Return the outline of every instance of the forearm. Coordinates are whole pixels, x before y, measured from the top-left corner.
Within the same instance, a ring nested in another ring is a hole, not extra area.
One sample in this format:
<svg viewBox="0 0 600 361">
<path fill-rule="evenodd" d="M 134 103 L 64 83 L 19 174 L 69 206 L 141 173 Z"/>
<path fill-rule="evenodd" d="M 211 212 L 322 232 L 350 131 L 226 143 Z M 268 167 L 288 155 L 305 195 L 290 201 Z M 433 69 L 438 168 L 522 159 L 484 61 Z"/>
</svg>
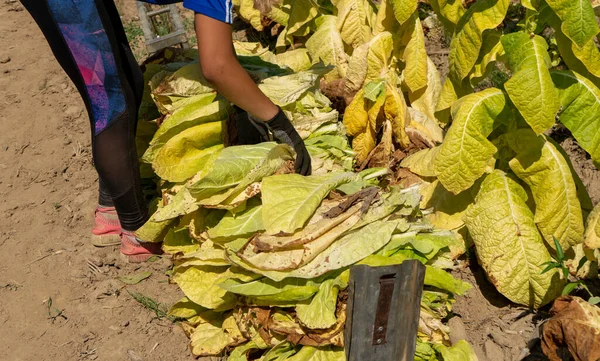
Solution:
<svg viewBox="0 0 600 361">
<path fill-rule="evenodd" d="M 277 106 L 261 91 L 248 74 L 241 66 L 238 62 L 236 58 L 228 59 L 223 63 L 225 64 L 218 73 L 211 77 L 210 81 L 217 91 L 234 104 L 263 121 L 266 121 L 272 118 L 277 114 L 278 110 Z"/>
<path fill-rule="evenodd" d="M 266 97 L 239 63 L 232 47 L 231 30 L 230 25 L 219 22 L 202 15 L 196 13 L 196 29 L 200 63 L 204 76 L 215 88 L 221 94 L 233 103 L 259 119 L 266 121 L 272 119 L 278 112 L 278 107 Z"/>
</svg>

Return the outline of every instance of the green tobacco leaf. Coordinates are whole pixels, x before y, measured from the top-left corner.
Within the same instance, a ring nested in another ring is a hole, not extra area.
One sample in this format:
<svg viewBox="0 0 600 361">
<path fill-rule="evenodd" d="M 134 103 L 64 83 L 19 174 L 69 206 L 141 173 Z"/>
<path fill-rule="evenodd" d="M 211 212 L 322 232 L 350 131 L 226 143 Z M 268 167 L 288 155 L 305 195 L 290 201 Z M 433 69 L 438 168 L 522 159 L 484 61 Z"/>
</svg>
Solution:
<svg viewBox="0 0 600 361">
<path fill-rule="evenodd" d="M 173 220 L 171 219 L 164 221 L 157 222 L 153 220 L 154 216 L 152 216 L 142 227 L 135 231 L 135 236 L 147 242 L 161 242 L 168 231 L 173 224 Z M 159 205 L 162 206 L 162 200 L 160 201 L 157 200 L 153 207 L 151 206 L 151 210 L 156 209 Z"/>
<path fill-rule="evenodd" d="M 569 39 L 560 29 L 558 17 L 554 16 L 550 21 L 552 26 L 556 29 L 555 33 L 556 43 L 561 57 L 570 70 L 578 73 L 594 82 L 597 86 L 600 85 L 600 51 L 596 45 L 595 41 L 591 40 L 580 47 Z"/>
<path fill-rule="evenodd" d="M 160 149 L 172 138 L 187 129 L 199 125 L 219 121 L 227 118 L 229 103 L 225 100 L 220 99 L 215 101 L 215 94 L 206 94 L 206 96 L 180 108 L 171 115 L 166 118 L 156 132 L 148 148 L 141 159 L 148 163 L 152 163 Z"/>
<path fill-rule="evenodd" d="M 485 179 L 473 205 L 468 208 L 465 221 L 476 247 L 479 261 L 491 281 L 501 293 L 514 302 L 536 308 L 543 306 L 557 297 L 560 293 L 564 284 L 558 272 L 554 271 L 542 274 L 543 264 L 552 260 L 548 251 L 536 227 L 533 215 L 526 203 L 527 195 L 523 188 L 501 171 L 496 170 Z"/>
<path fill-rule="evenodd" d="M 321 347 L 303 346 L 297 354 L 286 360 L 289 361 L 346 361 L 346 358 L 344 350 L 340 348 Z"/>
<path fill-rule="evenodd" d="M 428 85 L 428 59 L 426 51 L 423 29 L 418 15 L 415 13 L 403 27 L 402 32 L 402 40 L 406 45 L 403 54 L 403 60 L 406 64 L 403 73 L 404 81 L 411 92 L 415 93 Z"/>
<path fill-rule="evenodd" d="M 274 103 L 282 107 L 289 105 L 296 102 L 316 85 L 321 73 L 317 70 L 309 70 L 307 71 L 299 72 L 288 75 L 275 76 L 264 79 L 259 85 L 259 87 L 263 93 L 269 97 Z"/>
<path fill-rule="evenodd" d="M 383 80 L 379 80 L 377 81 L 372 81 L 366 84 L 364 88 L 364 98 L 365 98 L 371 101 L 376 102 L 380 96 L 381 93 L 385 91 L 385 81 Z"/>
<path fill-rule="evenodd" d="M 427 285 L 439 288 L 440 289 L 445 290 L 457 295 L 463 295 L 473 287 L 469 283 L 456 279 L 451 275 L 444 270 L 430 266 L 426 266 L 425 283 Z"/>
<path fill-rule="evenodd" d="M 276 143 L 263 143 L 255 145 L 227 147 L 219 154 L 211 168 L 191 179 L 187 187 L 192 195 L 198 199 L 203 199 L 225 190 L 232 188 L 240 184 L 247 174 L 251 172 L 269 153 L 272 150 L 276 147 Z"/>
<path fill-rule="evenodd" d="M 412 108 L 418 110 L 428 116 L 430 119 L 435 120 L 436 118 L 435 114 L 437 106 L 442 90 L 442 86 L 439 72 L 436 67 L 435 63 L 427 56 L 427 77 L 428 81 L 426 87 L 415 93 L 409 92 L 409 98 Z"/>
<path fill-rule="evenodd" d="M 190 336 L 191 346 L 192 353 L 196 356 L 215 356 L 221 354 L 227 347 L 238 344 L 246 340 L 240 331 L 233 316 L 229 316 L 221 324 L 205 323 L 199 324 Z"/>
<path fill-rule="evenodd" d="M 286 34 L 289 38 L 293 35 L 298 36 L 303 36 L 308 35 L 309 30 L 308 26 L 319 14 L 319 10 L 315 2 L 308 0 L 299 0 L 290 2 L 291 6 L 289 13 L 290 14 L 287 25 Z"/>
<path fill-rule="evenodd" d="M 453 81 L 459 83 L 468 76 L 476 63 L 479 56 L 482 45 L 482 36 L 484 31 L 496 28 L 504 19 L 506 15 L 510 1 L 508 0 L 480 0 L 476 2 L 466 11 L 457 24 L 454 36 L 451 43 L 449 57 L 449 74 Z"/>
<path fill-rule="evenodd" d="M 277 64 L 290 68 L 292 71 L 297 72 L 305 71 L 309 70 L 312 65 L 312 62 L 309 54 L 309 50 L 304 48 L 298 48 L 293 50 L 289 50 L 283 53 L 276 54 L 276 60 Z"/>
<path fill-rule="evenodd" d="M 229 239 L 247 235 L 251 235 L 264 229 L 262 217 L 262 206 L 259 199 L 252 199 L 247 203 L 246 210 L 235 215 L 228 212 L 216 226 L 208 230 L 208 236 L 213 240 L 221 238 Z"/>
<path fill-rule="evenodd" d="M 438 17 L 442 22 L 449 33 L 453 33 L 457 24 L 466 10 L 465 9 L 462 1 L 456 0 L 430 0 L 429 3 L 433 8 Z"/>
<path fill-rule="evenodd" d="M 279 302 L 294 302 L 306 300 L 313 296 L 320 289 L 320 284 L 312 280 L 306 280 L 295 278 L 290 278 L 278 282 L 265 278 L 245 283 L 234 279 L 230 279 L 220 284 L 220 287 L 230 292 L 243 296 L 251 297 L 263 300 L 271 300 Z"/>
<path fill-rule="evenodd" d="M 261 349 L 265 349 L 269 347 L 269 346 L 265 344 L 263 339 L 257 334 L 253 339 L 246 343 L 235 348 L 228 357 L 227 361 L 248 361 L 247 354 L 252 350 Z"/>
<path fill-rule="evenodd" d="M 190 267 L 176 267 L 173 271 L 173 280 L 190 300 L 199 305 L 214 310 L 224 310 L 229 309 L 235 305 L 237 299 L 234 295 L 219 287 L 218 284 L 226 280 L 224 278 L 226 267 L 200 266 L 192 266 Z"/>
<path fill-rule="evenodd" d="M 158 176 L 171 182 L 181 182 L 186 180 L 194 175 L 206 165 L 208 160 L 213 153 L 220 151 L 223 147 L 221 138 L 222 126 L 222 122 L 213 122 L 192 127 L 185 130 L 173 137 L 161 148 L 153 162 L 153 168 Z"/>
<path fill-rule="evenodd" d="M 455 344 L 451 347 L 448 347 L 442 344 L 438 344 L 433 347 L 442 357 L 444 361 L 478 361 L 477 355 L 475 353 L 468 342 L 464 340 L 461 340 Z"/>
<path fill-rule="evenodd" d="M 260 11 L 254 7 L 254 0 L 239 0 L 239 8 L 238 12 L 239 16 L 252 26 L 252 27 L 258 31 L 261 31 L 265 28 L 262 24 L 262 16 Z"/>
<path fill-rule="evenodd" d="M 502 36 L 502 44 L 509 59 L 510 66 L 514 73 L 512 77 L 505 84 L 505 88 L 511 100 L 523 117 L 536 133 L 540 134 L 554 125 L 556 114 L 560 107 L 558 93 L 553 83 L 548 69 L 551 65 L 547 50 L 548 46 L 544 38 L 536 35 L 532 38 L 529 34 L 520 32 Z"/>
<path fill-rule="evenodd" d="M 182 297 L 184 298 L 172 305 L 168 312 L 168 316 L 184 319 L 188 319 L 196 316 L 203 312 L 207 311 L 207 309 L 196 304 L 191 301 L 186 297 Z"/>
<path fill-rule="evenodd" d="M 144 272 L 142 272 L 130 275 L 122 276 L 118 278 L 119 280 L 128 285 L 134 285 L 139 283 L 148 278 L 152 275 L 152 272 L 148 271 Z"/>
<path fill-rule="evenodd" d="M 361 45 L 355 49 L 350 58 L 344 84 L 345 93 L 352 95 L 362 89 L 365 83 L 381 78 L 388 69 L 393 49 L 393 43 L 392 34 L 388 32 L 381 32 L 375 36 L 368 42 Z"/>
<path fill-rule="evenodd" d="M 600 205 L 597 205 L 588 217 L 587 222 L 584 238 L 585 246 L 591 249 L 596 249 L 600 248 Z"/>
<path fill-rule="evenodd" d="M 306 43 L 306 47 L 314 60 L 320 60 L 326 65 L 331 65 L 336 66 L 338 77 L 342 78 L 346 76 L 346 72 L 348 65 L 348 57 L 345 52 L 342 38 L 337 26 L 337 17 L 330 15 L 326 15 L 319 18 L 317 22 L 318 26 L 317 30 L 309 39 Z"/>
<path fill-rule="evenodd" d="M 277 175 L 265 178 L 262 184 L 263 216 L 263 222 L 268 234 L 291 233 L 304 226 L 307 221 L 330 191 L 342 184 L 358 179 L 354 173 L 333 173 L 329 175 L 304 177 L 296 174 Z"/>
<path fill-rule="evenodd" d="M 446 190 L 440 182 L 437 180 L 422 189 L 423 198 L 421 204 L 422 209 L 433 208 L 435 212 L 425 217 L 436 227 L 443 229 L 453 230 L 457 231 L 464 226 L 463 216 L 467 208 L 474 200 L 471 189 L 466 190 L 456 195 Z"/>
<path fill-rule="evenodd" d="M 414 153 L 402 160 L 401 167 L 407 168 L 412 172 L 420 176 L 425 177 L 435 177 L 436 175 L 434 167 L 434 161 L 440 150 L 440 146 L 433 148 L 427 148 Z"/>
<path fill-rule="evenodd" d="M 595 37 L 600 31 L 600 29 L 597 23 L 593 8 L 589 0 L 546 0 L 547 3 L 561 20 L 561 29 L 564 34 L 576 44 L 581 47 Z"/>
<path fill-rule="evenodd" d="M 375 13 L 374 5 L 370 1 L 364 0 L 333 0 L 332 2 L 338 11 L 337 15 L 338 21 L 337 26 L 345 43 L 355 48 L 369 41 L 371 36 L 371 27 L 370 25 Z"/>
<path fill-rule="evenodd" d="M 340 281 L 336 279 L 329 279 L 321 284 L 319 290 L 310 302 L 311 303 L 301 303 L 296 306 L 297 317 L 303 325 L 311 329 L 326 329 L 335 325 L 337 321 L 336 315 L 337 301 L 339 291 L 341 287 Z"/>
<path fill-rule="evenodd" d="M 569 71 L 554 71 L 551 75 L 559 92 L 562 109 L 559 115 L 560 120 L 571 132 L 581 147 L 589 153 L 596 167 L 600 167 L 600 134 L 597 130 L 600 126 L 600 89 L 589 80 L 576 73 Z"/>
<path fill-rule="evenodd" d="M 200 245 L 191 238 L 190 233 L 189 226 L 194 216 L 199 216 L 200 211 L 180 218 L 177 226 L 171 228 L 164 237 L 162 249 L 166 253 L 172 254 L 181 253 L 186 254 L 197 251 Z"/>
<path fill-rule="evenodd" d="M 378 221 L 352 232 L 341 238 L 307 264 L 297 269 L 286 272 L 278 271 L 266 271 L 255 268 L 245 262 L 236 255 L 232 253 L 228 253 L 229 259 L 236 264 L 246 269 L 256 273 L 262 274 L 271 279 L 278 281 L 288 278 L 299 278 L 308 279 L 317 277 L 331 271 L 341 269 L 357 262 L 373 253 L 384 246 L 390 241 L 392 234 L 399 223 L 395 221 Z M 363 242 L 367 237 L 371 241 L 367 243 Z"/>
<path fill-rule="evenodd" d="M 403 24 L 410 19 L 417 9 L 418 1 L 416 0 L 391 0 L 390 3 L 394 13 L 396 20 L 401 24 Z"/>
<path fill-rule="evenodd" d="M 163 113 L 173 111 L 172 106 L 179 100 L 188 97 L 204 94 L 212 93 L 214 99 L 214 89 L 206 80 L 202 74 L 201 68 L 197 62 L 183 66 L 173 73 L 167 76 L 157 85 L 152 90 L 152 97 L 159 108 Z"/>
<path fill-rule="evenodd" d="M 196 200 L 189 192 L 186 188 L 183 188 L 171 199 L 167 205 L 157 210 L 152 217 L 152 221 L 156 222 L 160 222 L 173 219 L 179 216 L 189 214 L 198 210 L 199 207 Z"/>
<path fill-rule="evenodd" d="M 481 81 L 489 75 L 494 67 L 495 63 L 500 56 L 504 54 L 504 49 L 501 41 L 502 33 L 497 30 L 486 30 L 483 35 L 483 43 L 478 60 L 475 64 L 472 72 L 469 77 L 470 82 L 472 86 L 476 86 Z"/>
<path fill-rule="evenodd" d="M 404 96 L 395 86 L 388 83 L 386 86 L 386 99 L 383 107 L 385 116 L 391 123 L 394 140 L 403 147 L 408 147 L 411 143 L 406 131 L 406 127 L 410 121 L 410 117 Z"/>
<path fill-rule="evenodd" d="M 459 84 L 454 83 L 450 78 L 446 78 L 444 83 L 442 89 L 436 109 L 436 116 L 439 122 L 446 124 L 450 122 L 450 110 L 453 104 L 460 98 L 473 92 L 473 88 L 469 81 L 464 81 Z"/>
<path fill-rule="evenodd" d="M 452 108 L 453 122 L 435 160 L 435 171 L 440 181 L 447 190 L 457 194 L 469 188 L 483 175 L 488 164 L 496 152 L 496 148 L 487 138 L 495 128 L 509 116 L 510 110 L 505 94 L 500 89 L 490 88 L 481 92 L 465 96 L 455 103 Z"/>
<path fill-rule="evenodd" d="M 568 162 L 558 150 L 558 146 L 543 136 L 537 136 L 529 130 L 522 130 L 514 133 L 509 137 L 510 145 L 517 153 L 516 157 L 509 163 L 512 171 L 530 187 L 535 201 L 535 222 L 546 242 L 550 247 L 554 248 L 553 237 L 557 237 L 564 251 L 582 242 L 584 230 L 583 217 L 575 183 Z"/>
</svg>

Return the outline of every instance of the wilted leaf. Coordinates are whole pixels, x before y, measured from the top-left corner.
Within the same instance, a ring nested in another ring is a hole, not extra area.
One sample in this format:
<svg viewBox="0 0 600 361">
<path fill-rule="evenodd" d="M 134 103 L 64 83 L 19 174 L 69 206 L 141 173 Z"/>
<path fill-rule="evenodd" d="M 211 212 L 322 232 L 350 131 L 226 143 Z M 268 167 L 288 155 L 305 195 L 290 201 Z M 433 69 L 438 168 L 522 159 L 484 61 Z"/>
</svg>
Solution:
<svg viewBox="0 0 600 361">
<path fill-rule="evenodd" d="M 542 349 L 551 361 L 560 361 L 562 358 L 559 353 L 561 348 L 566 348 L 575 359 L 580 361 L 595 360 L 600 359 L 600 336 L 598 332 L 600 329 L 600 308 L 590 304 L 578 297 L 562 296 L 556 300 L 550 311 L 552 318 L 546 321 L 542 329 Z"/>
<path fill-rule="evenodd" d="M 152 275 L 152 272 L 148 271 L 144 272 L 133 274 L 119 277 L 118 279 L 124 283 L 130 285 L 134 285 L 139 283 L 148 278 Z"/>
<path fill-rule="evenodd" d="M 278 281 L 288 278 L 301 278 L 308 279 L 320 276 L 330 271 L 340 269 L 355 263 L 368 256 L 389 242 L 392 234 L 396 228 L 398 223 L 397 221 L 379 221 L 370 224 L 351 233 L 341 238 L 303 267 L 288 272 L 276 271 L 264 271 L 253 267 L 232 253 L 227 254 L 230 260 L 244 268 L 256 273 L 262 274 L 276 281 Z M 369 238 L 370 242 L 364 243 L 365 236 Z"/>
</svg>

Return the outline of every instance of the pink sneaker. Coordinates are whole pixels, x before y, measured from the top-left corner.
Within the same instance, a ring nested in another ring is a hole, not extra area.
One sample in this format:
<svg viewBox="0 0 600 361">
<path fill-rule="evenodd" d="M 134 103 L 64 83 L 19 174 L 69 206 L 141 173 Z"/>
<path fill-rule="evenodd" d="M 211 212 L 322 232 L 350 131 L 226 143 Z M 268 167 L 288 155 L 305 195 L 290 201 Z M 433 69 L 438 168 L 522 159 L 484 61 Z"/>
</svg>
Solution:
<svg viewBox="0 0 600 361">
<path fill-rule="evenodd" d="M 116 211 L 114 207 L 102 207 L 98 206 L 95 211 L 95 222 L 91 237 L 93 246 L 104 247 L 117 245 L 121 243 L 121 226 Z"/>
<path fill-rule="evenodd" d="M 162 254 L 162 243 L 156 243 L 142 242 L 131 232 L 123 230 L 121 235 L 120 250 L 122 256 L 128 263 L 141 263 L 146 261 L 153 256 Z"/>
</svg>

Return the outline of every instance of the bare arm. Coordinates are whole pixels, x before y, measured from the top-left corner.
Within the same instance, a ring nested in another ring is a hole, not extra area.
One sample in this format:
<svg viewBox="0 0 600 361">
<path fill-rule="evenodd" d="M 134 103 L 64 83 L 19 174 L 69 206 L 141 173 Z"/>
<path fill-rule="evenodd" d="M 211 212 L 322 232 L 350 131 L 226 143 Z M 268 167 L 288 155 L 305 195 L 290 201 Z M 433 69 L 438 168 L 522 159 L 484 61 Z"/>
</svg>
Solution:
<svg viewBox="0 0 600 361">
<path fill-rule="evenodd" d="M 232 47 L 232 29 L 230 25 L 197 13 L 195 17 L 195 27 L 197 36 L 200 62 L 204 76 L 214 87 L 221 94 L 233 103 L 263 121 L 268 121 L 277 115 L 279 109 L 270 99 L 266 97 L 239 63 Z"/>
</svg>

